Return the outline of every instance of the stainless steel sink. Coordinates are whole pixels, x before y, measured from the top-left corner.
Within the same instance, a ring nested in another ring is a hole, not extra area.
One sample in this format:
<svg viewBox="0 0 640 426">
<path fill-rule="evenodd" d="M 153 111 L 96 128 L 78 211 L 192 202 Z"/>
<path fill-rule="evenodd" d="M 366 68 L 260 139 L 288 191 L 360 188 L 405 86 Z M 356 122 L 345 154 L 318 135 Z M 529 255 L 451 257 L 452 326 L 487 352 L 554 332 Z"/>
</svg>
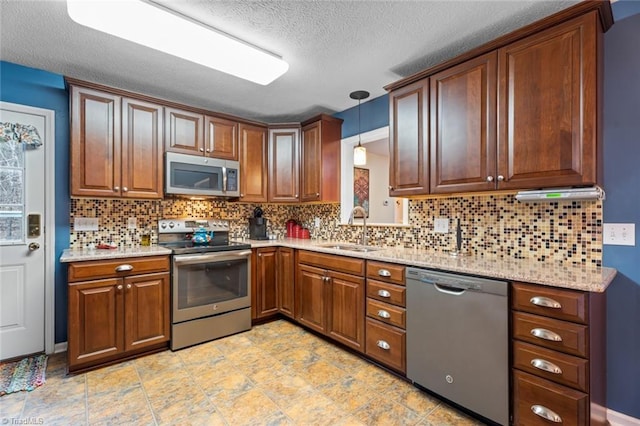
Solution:
<svg viewBox="0 0 640 426">
<path fill-rule="evenodd" d="M 355 252 L 370 252 L 380 250 L 383 248 L 381 247 L 366 246 L 354 244 L 330 243 L 328 244 L 321 244 L 317 247 L 328 248 L 338 250 L 352 251 Z"/>
</svg>

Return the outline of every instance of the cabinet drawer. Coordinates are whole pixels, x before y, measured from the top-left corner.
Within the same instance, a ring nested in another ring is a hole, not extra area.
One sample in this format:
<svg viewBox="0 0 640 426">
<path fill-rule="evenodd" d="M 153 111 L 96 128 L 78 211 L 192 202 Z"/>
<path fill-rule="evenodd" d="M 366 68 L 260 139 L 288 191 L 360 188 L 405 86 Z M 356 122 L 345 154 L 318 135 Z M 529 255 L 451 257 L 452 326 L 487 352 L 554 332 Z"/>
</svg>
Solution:
<svg viewBox="0 0 640 426">
<path fill-rule="evenodd" d="M 515 425 L 544 425 L 557 424 L 577 426 L 587 424 L 588 395 L 584 393 L 554 383 L 520 371 L 514 370 L 514 393 L 513 412 Z M 545 414 L 551 418 L 555 418 L 555 422 L 544 419 Z"/>
<path fill-rule="evenodd" d="M 169 256 L 151 256 L 149 257 L 128 258 L 117 259 L 75 262 L 69 264 L 68 269 L 68 281 L 72 282 L 90 279 L 94 279 L 114 277 L 119 277 L 156 272 L 165 272 L 169 271 Z M 118 267 L 122 267 L 123 271 L 117 271 Z"/>
<path fill-rule="evenodd" d="M 367 264 L 366 271 L 367 277 L 393 283 L 405 286 L 405 267 L 401 265 L 385 263 L 373 261 L 368 261 Z"/>
<path fill-rule="evenodd" d="M 587 322 L 587 305 L 588 301 L 586 293 L 577 291 L 520 283 L 513 283 L 513 291 L 512 306 L 514 310 L 524 311 L 549 317 L 586 324 Z"/>
<path fill-rule="evenodd" d="M 588 361 L 584 359 L 526 343 L 517 341 L 514 341 L 513 350 L 513 363 L 514 367 L 519 369 L 555 382 L 566 385 L 588 393 Z"/>
<path fill-rule="evenodd" d="M 525 341 L 556 350 L 583 357 L 587 357 L 588 338 L 587 327 L 582 325 L 572 323 L 525 313 L 515 312 L 513 315 L 513 337 L 519 340 Z"/>
<path fill-rule="evenodd" d="M 390 367 L 403 373 L 406 373 L 406 331 L 378 322 L 367 317 L 366 324 L 366 354 L 372 358 Z"/>
<path fill-rule="evenodd" d="M 405 329 L 406 327 L 406 309 L 371 299 L 367 298 L 366 315 L 371 318 L 396 326 Z"/>
<path fill-rule="evenodd" d="M 367 279 L 367 297 L 404 307 L 406 306 L 406 289 L 404 286 L 400 286 L 370 279 Z"/>
<path fill-rule="evenodd" d="M 364 276 L 364 267 L 365 261 L 361 259 L 358 259 L 345 256 L 340 256 L 314 252 L 306 251 L 300 251 L 298 257 L 298 262 L 319 267 L 347 273 L 355 275 Z"/>
</svg>

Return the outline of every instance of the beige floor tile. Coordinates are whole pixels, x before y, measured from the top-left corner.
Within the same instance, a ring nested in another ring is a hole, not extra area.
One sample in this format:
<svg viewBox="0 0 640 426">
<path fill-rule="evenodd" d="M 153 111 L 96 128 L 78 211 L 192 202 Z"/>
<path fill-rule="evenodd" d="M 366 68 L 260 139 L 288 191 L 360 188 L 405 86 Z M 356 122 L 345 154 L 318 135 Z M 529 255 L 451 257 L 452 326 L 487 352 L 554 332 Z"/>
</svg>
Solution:
<svg viewBox="0 0 640 426">
<path fill-rule="evenodd" d="M 102 392 L 93 395 L 89 395 L 87 401 L 88 405 L 89 421 L 90 424 L 121 424 L 154 425 L 155 421 L 145 395 L 141 386 L 116 391 Z"/>
<path fill-rule="evenodd" d="M 86 374 L 87 388 L 88 395 L 92 395 L 120 389 L 130 388 L 136 386 L 140 386 L 140 380 L 133 362 L 126 362 L 128 363 L 119 364 L 92 371 Z"/>
<path fill-rule="evenodd" d="M 320 387 L 319 392 L 333 401 L 336 406 L 347 413 L 351 414 L 367 403 L 377 395 L 377 392 L 371 392 L 366 385 L 350 376 L 347 376 L 336 382 Z"/>
<path fill-rule="evenodd" d="M 214 402 L 224 418 L 231 425 L 241 425 L 259 422 L 281 411 L 277 405 L 260 390 L 254 388 L 240 394 L 230 395 L 223 399 L 216 398 Z"/>
<path fill-rule="evenodd" d="M 208 395 L 212 402 L 217 406 L 227 400 L 233 400 L 238 397 L 238 396 L 247 392 L 255 387 L 254 383 L 245 375 L 239 372 L 236 372 L 212 381 L 211 382 L 201 386 L 202 390 Z"/>
<path fill-rule="evenodd" d="M 421 418 L 418 413 L 394 401 L 379 397 L 373 399 L 354 414 L 355 417 L 368 425 L 392 426 L 393 425 L 416 425 Z"/>
<path fill-rule="evenodd" d="M 347 374 L 346 372 L 322 360 L 320 360 L 311 364 L 304 370 L 297 370 L 298 374 L 305 380 L 314 386 L 321 386 L 336 382 L 343 379 Z"/>
<path fill-rule="evenodd" d="M 205 395 L 198 389 L 194 387 L 190 387 L 181 391 L 178 395 L 175 394 L 163 396 L 157 396 L 149 399 L 156 421 L 160 424 L 180 424 L 196 417 L 201 418 L 218 415 L 216 409 Z"/>
<path fill-rule="evenodd" d="M 370 363 L 357 356 L 330 344 L 329 345 L 317 347 L 315 351 L 318 355 L 322 359 L 347 372 L 351 374 L 371 364 Z"/>
<path fill-rule="evenodd" d="M 371 389 L 382 392 L 386 395 L 392 394 L 399 391 L 406 384 L 403 380 L 380 368 L 372 364 L 367 364 L 352 374 L 356 379 L 368 385 Z"/>
<path fill-rule="evenodd" d="M 330 399 L 318 393 L 314 393 L 308 396 L 300 398 L 292 402 L 290 406 L 283 409 L 286 415 L 294 421 L 298 425 L 320 426 L 325 425 L 334 425 L 348 416 L 338 408 L 335 405 Z"/>
<path fill-rule="evenodd" d="M 28 392 L 14 392 L 16 393 L 7 394 L 0 397 L 0 419 L 7 418 L 5 419 L 19 418 L 25 406 L 26 399 Z"/>
<path fill-rule="evenodd" d="M 479 426 L 484 425 L 484 423 L 470 417 L 454 409 L 446 404 L 442 403 L 420 422 L 420 426 Z"/>
<path fill-rule="evenodd" d="M 246 337 L 242 333 L 226 337 L 209 343 L 214 343 L 216 348 L 224 354 L 228 354 L 253 345 L 253 342 Z"/>
<path fill-rule="evenodd" d="M 293 376 L 284 376 L 276 380 L 273 380 L 259 386 L 262 391 L 280 407 L 288 407 L 293 401 L 310 395 L 314 392 L 314 388 L 300 377 L 291 375 Z"/>
<path fill-rule="evenodd" d="M 152 378 L 171 370 L 178 370 L 184 368 L 184 363 L 178 354 L 167 350 L 163 352 L 139 358 L 134 361 L 134 365 L 139 375 L 141 380 L 144 380 Z"/>
<path fill-rule="evenodd" d="M 208 342 L 186 348 L 173 352 L 175 355 L 179 356 L 184 363 L 188 365 L 194 363 L 199 363 L 206 359 L 219 358 L 223 355 L 219 348 L 216 345 L 215 341 L 211 342 Z"/>
<path fill-rule="evenodd" d="M 279 379 L 283 377 L 289 376 L 292 374 L 292 370 L 277 360 L 269 357 L 267 357 L 256 361 L 252 364 L 248 364 L 240 367 L 238 369 L 249 377 L 254 383 L 259 384 Z"/>
<path fill-rule="evenodd" d="M 394 394 L 394 400 L 417 412 L 422 417 L 423 417 L 433 411 L 441 402 L 436 398 L 424 392 L 407 382 L 400 382 L 398 385 L 398 390 Z"/>
</svg>

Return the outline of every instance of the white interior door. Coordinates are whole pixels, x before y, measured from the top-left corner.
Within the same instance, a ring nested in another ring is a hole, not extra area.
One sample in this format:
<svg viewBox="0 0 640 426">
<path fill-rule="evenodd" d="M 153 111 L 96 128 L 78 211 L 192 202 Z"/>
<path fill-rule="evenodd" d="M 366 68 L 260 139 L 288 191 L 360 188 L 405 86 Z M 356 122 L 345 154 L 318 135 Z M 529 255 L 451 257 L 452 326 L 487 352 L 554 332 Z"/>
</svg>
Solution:
<svg viewBox="0 0 640 426">
<path fill-rule="evenodd" d="M 16 123 L 35 126 L 42 140 L 45 145 L 35 148 L 28 147 L 25 143 L 7 142 L 0 142 L 0 360 L 43 351 L 45 347 L 45 304 L 46 290 L 45 267 L 46 261 L 45 232 L 45 189 L 47 180 L 45 154 L 45 146 L 51 137 L 52 124 L 46 121 L 52 118 L 36 113 L 29 113 L 30 108 L 12 108 L 6 103 L 2 103 L 0 110 L 0 123 Z M 38 221 L 37 230 L 29 226 L 29 217 Z"/>
</svg>

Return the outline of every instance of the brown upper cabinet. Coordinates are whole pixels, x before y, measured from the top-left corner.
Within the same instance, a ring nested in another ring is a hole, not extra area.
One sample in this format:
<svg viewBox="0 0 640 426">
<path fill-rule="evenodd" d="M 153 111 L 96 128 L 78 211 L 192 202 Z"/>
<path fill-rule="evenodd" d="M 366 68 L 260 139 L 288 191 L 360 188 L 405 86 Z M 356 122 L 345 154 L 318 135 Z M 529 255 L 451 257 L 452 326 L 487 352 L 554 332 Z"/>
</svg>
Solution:
<svg viewBox="0 0 640 426">
<path fill-rule="evenodd" d="M 321 201 L 326 202 L 340 202 L 340 149 L 342 120 L 323 114 L 302 123 L 302 132 L 300 166 L 300 201 L 305 202 Z"/>
<path fill-rule="evenodd" d="M 181 109 L 167 107 L 165 110 L 165 143 L 167 151 L 189 154 L 205 155 L 204 134 L 204 115 Z"/>
<path fill-rule="evenodd" d="M 389 178 L 390 182 L 389 191 L 389 196 L 405 196 L 428 193 L 429 188 L 428 175 L 428 78 L 394 91 L 389 95 L 390 109 L 390 169 Z"/>
<path fill-rule="evenodd" d="M 209 116 L 205 116 L 205 152 L 212 157 L 231 160 L 238 160 L 238 124 L 237 122 L 221 118 Z"/>
<path fill-rule="evenodd" d="M 497 176 L 498 188 L 511 189 L 595 184 L 597 177 L 597 153 L 598 140 L 597 115 L 598 59 L 600 55 L 597 35 L 600 31 L 597 13 L 594 11 L 513 43 L 498 50 L 499 70 L 499 84 L 498 171 Z"/>
<path fill-rule="evenodd" d="M 300 139 L 300 127 L 288 125 L 287 127 L 281 127 L 269 128 L 268 175 L 268 198 L 270 202 L 299 202 L 299 161 Z"/>
<path fill-rule="evenodd" d="M 118 197 L 146 199 L 163 197 L 162 126 L 162 106 L 151 102 L 121 96 L 93 88 L 71 85 L 71 196 Z"/>
<path fill-rule="evenodd" d="M 598 172 L 601 155 L 600 96 L 601 82 L 602 34 L 612 23 L 610 5 L 606 2 L 582 2 L 573 7 L 500 38 L 451 60 L 386 87 L 390 92 L 390 195 L 396 196 L 506 189 L 522 189 L 590 185 L 597 184 L 601 177 Z M 430 89 L 429 105 L 426 105 L 427 85 Z M 430 153 L 429 162 L 423 149 L 428 146 Z"/>
<path fill-rule="evenodd" d="M 496 82 L 497 54 L 492 52 L 440 72 L 430 77 L 430 112 L 431 116 L 430 159 L 430 193 L 460 192 L 495 189 L 495 183 L 486 179 L 495 174 L 496 166 Z"/>
<path fill-rule="evenodd" d="M 240 200 L 248 202 L 268 202 L 268 149 L 267 128 L 258 126 L 240 123 L 239 127 L 240 153 Z"/>
</svg>

